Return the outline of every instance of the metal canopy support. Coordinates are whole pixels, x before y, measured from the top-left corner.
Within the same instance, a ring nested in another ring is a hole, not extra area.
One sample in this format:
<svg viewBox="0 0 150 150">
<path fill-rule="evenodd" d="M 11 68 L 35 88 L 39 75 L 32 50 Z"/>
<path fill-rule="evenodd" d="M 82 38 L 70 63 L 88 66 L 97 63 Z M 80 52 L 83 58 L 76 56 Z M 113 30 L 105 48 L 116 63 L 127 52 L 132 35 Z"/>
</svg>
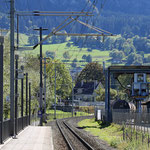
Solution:
<svg viewBox="0 0 150 150">
<path fill-rule="evenodd" d="M 44 58 L 44 111 L 46 114 L 46 77 L 47 79 L 46 72 L 46 58 Z"/>
<path fill-rule="evenodd" d="M 73 107 L 74 101 L 74 91 L 73 80 L 73 76 L 72 78 L 72 116 L 73 118 L 74 109 L 74 105 Z"/>
<path fill-rule="evenodd" d="M 106 71 L 105 69 L 105 110 L 106 122 L 110 122 L 111 118 L 110 117 L 110 72 L 108 68 Z"/>
<path fill-rule="evenodd" d="M 150 74 L 150 66 L 110 66 L 109 69 L 111 73 L 116 74 L 126 74 L 141 73 L 145 73 Z"/>
<path fill-rule="evenodd" d="M 27 117 L 28 115 L 28 73 L 26 73 L 26 113 L 25 113 Z"/>
<path fill-rule="evenodd" d="M 55 66 L 55 90 L 54 88 L 55 96 L 55 100 L 54 113 L 54 119 L 56 119 L 56 63 Z"/>
<path fill-rule="evenodd" d="M 22 124 L 22 130 L 23 128 L 23 117 L 24 103 L 24 79 L 25 78 L 21 79 L 21 110 Z"/>
<path fill-rule="evenodd" d="M 11 127 L 11 134 L 13 137 L 14 133 L 15 130 L 14 129 L 14 48 L 15 50 L 14 45 L 14 17 L 15 11 L 14 4 L 15 6 L 14 1 L 15 0 L 10 0 L 10 113 L 11 125 L 10 129 Z"/>
<path fill-rule="evenodd" d="M 2 36 L 0 36 L 0 135 L 1 133 L 0 138 L 0 143 L 3 144 L 3 47 L 4 37 Z"/>
<path fill-rule="evenodd" d="M 113 75 L 115 74 L 119 75 L 124 74 L 128 74 L 141 73 L 145 73 L 150 74 L 150 66 L 111 66 L 106 70 L 105 71 L 105 106 L 106 120 L 107 122 L 111 122 L 112 120 L 111 115 L 110 100 L 110 75 L 113 74 Z M 137 104 L 140 105 L 140 102 Z M 140 106 L 138 106 L 139 108 L 140 110 Z"/>
<path fill-rule="evenodd" d="M 111 115 L 110 102 L 110 71 L 108 67 L 108 84 L 107 82 L 108 86 L 108 121 L 111 122 Z"/>
<path fill-rule="evenodd" d="M 18 62 L 19 56 L 17 55 L 15 55 L 16 64 L 15 69 L 15 137 L 17 135 L 18 121 Z"/>
<path fill-rule="evenodd" d="M 29 126 L 31 123 L 31 83 L 29 81 Z"/>
</svg>

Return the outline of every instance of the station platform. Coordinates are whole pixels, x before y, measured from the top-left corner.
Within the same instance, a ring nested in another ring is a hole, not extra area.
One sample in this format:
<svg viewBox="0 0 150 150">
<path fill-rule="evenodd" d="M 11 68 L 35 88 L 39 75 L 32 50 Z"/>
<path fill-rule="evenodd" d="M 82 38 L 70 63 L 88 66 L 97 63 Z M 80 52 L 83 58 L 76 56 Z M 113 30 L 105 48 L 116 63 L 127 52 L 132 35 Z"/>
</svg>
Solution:
<svg viewBox="0 0 150 150">
<path fill-rule="evenodd" d="M 23 131 L 18 134 L 16 139 L 11 138 L 7 140 L 4 144 L 0 145 L 0 150 L 54 150 L 52 136 L 52 132 L 51 127 L 41 126 L 43 127 L 37 126 L 27 126 Z"/>
</svg>

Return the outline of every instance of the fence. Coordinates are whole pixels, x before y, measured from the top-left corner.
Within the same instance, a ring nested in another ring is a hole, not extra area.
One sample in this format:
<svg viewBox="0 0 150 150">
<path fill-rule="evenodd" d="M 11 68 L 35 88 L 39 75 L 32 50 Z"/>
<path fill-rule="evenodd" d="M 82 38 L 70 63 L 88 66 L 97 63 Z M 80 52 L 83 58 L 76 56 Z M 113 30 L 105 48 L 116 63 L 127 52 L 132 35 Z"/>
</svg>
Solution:
<svg viewBox="0 0 150 150">
<path fill-rule="evenodd" d="M 112 113 L 112 122 L 119 124 L 124 124 L 122 123 L 134 126 L 141 126 L 145 127 L 149 126 L 150 128 L 150 113 L 146 112 L 140 112 L 140 113 L 135 111 L 123 110 L 113 110 Z"/>
<path fill-rule="evenodd" d="M 70 106 L 58 106 L 60 107 L 56 107 L 56 118 L 55 118 L 55 111 L 52 107 L 50 110 L 47 110 L 47 120 L 50 121 L 54 120 L 54 118 L 56 119 L 59 119 L 72 117 L 72 107 Z M 73 114 L 74 118 L 76 116 L 84 116 L 93 115 L 94 113 L 94 108 L 93 106 L 91 107 L 84 106 L 80 107 L 74 107 L 73 110 Z"/>
<path fill-rule="evenodd" d="M 149 149 L 150 141 L 150 113 L 148 112 L 143 112 L 145 111 L 138 113 L 140 112 L 125 110 L 113 110 L 112 113 L 112 122 L 121 125 L 123 130 L 123 140 L 127 140 L 131 142 L 133 142 L 139 144 L 139 143 L 143 145 L 146 143 Z"/>
<path fill-rule="evenodd" d="M 10 136 L 11 138 L 11 120 L 5 120 L 3 123 L 3 129 L 1 134 L 0 132 L 0 136 L 1 142 L 2 142 L 6 141 Z M 16 134 L 17 134 L 27 126 L 29 125 L 29 116 L 23 116 L 25 117 L 21 117 L 17 119 L 17 129 Z M 30 122 L 31 120 L 31 125 L 38 125 L 39 123 L 39 117 L 38 119 L 36 115 L 34 115 L 32 116 Z M 0 122 L 0 127 L 1 129 L 1 125 L 2 125 Z"/>
</svg>

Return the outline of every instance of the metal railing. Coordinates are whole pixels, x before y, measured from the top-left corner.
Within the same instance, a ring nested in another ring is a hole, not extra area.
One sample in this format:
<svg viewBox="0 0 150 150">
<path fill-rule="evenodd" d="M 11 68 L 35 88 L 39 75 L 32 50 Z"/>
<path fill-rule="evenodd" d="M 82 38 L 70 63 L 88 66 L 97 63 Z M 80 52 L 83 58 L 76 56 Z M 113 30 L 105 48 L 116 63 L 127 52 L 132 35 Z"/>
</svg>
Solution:
<svg viewBox="0 0 150 150">
<path fill-rule="evenodd" d="M 3 136 L 3 138 L 2 136 L 3 140 L 4 141 L 10 137 L 11 135 L 10 125 L 11 121 L 9 120 L 5 121 L 3 123 L 3 134 L 1 134 L 0 136 L 4 135 Z"/>
<path fill-rule="evenodd" d="M 142 111 L 144 112 L 139 112 L 127 110 L 113 110 L 112 113 L 112 122 L 119 124 L 124 124 L 122 123 L 128 124 L 142 126 L 147 126 L 145 127 L 149 126 L 150 128 L 150 113 L 148 112 Z"/>
<path fill-rule="evenodd" d="M 3 130 L 1 134 L 0 132 L 0 140 L 1 138 L 3 142 L 6 141 L 10 136 L 11 138 L 11 120 L 5 120 L 3 123 Z M 17 119 L 17 134 L 27 126 L 29 125 L 29 116 L 23 116 L 25 117 L 21 117 Z M 31 122 L 36 122 L 34 121 L 38 122 L 36 118 L 35 117 L 31 117 Z M 0 128 L 2 124 L 0 121 Z M 36 125 L 38 125 L 37 123 Z"/>
</svg>

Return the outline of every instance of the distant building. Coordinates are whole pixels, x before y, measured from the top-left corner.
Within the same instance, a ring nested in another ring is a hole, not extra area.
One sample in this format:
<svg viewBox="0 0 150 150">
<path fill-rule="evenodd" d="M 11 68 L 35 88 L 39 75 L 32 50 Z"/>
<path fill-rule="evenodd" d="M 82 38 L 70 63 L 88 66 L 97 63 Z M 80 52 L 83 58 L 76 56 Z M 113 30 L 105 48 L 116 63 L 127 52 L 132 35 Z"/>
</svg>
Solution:
<svg viewBox="0 0 150 150">
<path fill-rule="evenodd" d="M 89 82 L 84 82 L 82 79 L 82 81 L 77 83 L 74 88 L 74 100 L 82 101 L 87 102 L 94 102 L 96 101 L 96 97 L 97 95 L 95 91 L 97 89 L 98 89 L 99 86 L 103 86 L 102 85 L 100 82 L 99 84 L 97 80 Z"/>
</svg>

